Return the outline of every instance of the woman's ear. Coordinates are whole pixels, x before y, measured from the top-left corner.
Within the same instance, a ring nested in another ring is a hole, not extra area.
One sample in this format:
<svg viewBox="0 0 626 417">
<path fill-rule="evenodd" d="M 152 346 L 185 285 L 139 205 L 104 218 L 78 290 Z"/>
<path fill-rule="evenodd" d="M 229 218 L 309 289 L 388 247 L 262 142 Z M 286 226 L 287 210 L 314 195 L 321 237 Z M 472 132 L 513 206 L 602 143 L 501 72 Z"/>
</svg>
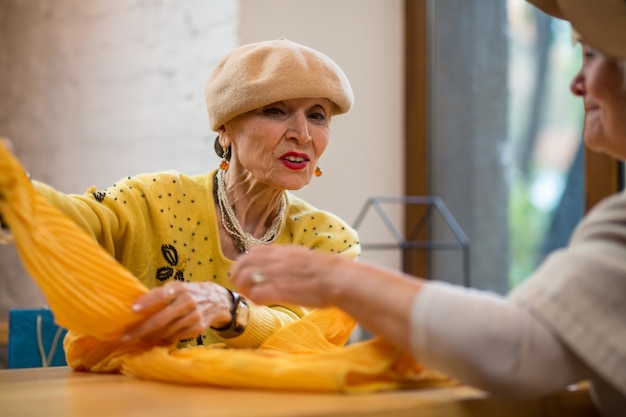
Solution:
<svg viewBox="0 0 626 417">
<path fill-rule="evenodd" d="M 228 147 L 230 145 L 230 141 L 226 132 L 226 129 L 224 125 L 223 125 L 218 128 L 219 140 L 219 142 L 220 146 L 224 147 Z"/>
</svg>

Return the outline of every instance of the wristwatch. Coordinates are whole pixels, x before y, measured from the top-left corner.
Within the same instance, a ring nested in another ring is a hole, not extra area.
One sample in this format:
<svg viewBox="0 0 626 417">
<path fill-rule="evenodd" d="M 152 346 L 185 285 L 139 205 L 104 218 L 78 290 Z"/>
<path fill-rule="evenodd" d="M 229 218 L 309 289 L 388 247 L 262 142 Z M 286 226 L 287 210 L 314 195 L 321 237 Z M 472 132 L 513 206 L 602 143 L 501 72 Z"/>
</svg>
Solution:
<svg viewBox="0 0 626 417">
<path fill-rule="evenodd" d="M 249 307 L 247 301 L 239 294 L 229 289 L 225 289 L 229 292 L 232 300 L 231 317 L 231 322 L 227 325 L 219 328 L 211 327 L 213 330 L 217 331 L 220 337 L 225 339 L 237 337 L 243 333 L 247 327 L 249 316 Z"/>
</svg>

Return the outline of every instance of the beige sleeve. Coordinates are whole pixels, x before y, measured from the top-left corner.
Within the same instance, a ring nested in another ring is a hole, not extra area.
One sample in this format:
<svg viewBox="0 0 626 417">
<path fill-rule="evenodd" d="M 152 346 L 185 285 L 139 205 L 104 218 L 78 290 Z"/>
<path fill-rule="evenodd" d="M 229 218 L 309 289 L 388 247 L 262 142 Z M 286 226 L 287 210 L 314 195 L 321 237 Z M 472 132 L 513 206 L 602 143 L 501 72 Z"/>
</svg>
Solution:
<svg viewBox="0 0 626 417">
<path fill-rule="evenodd" d="M 501 396 L 527 397 L 544 395 L 584 379 L 584 368 L 559 340 L 524 309 L 493 293 L 460 287 L 440 282 L 428 283 L 416 298 L 412 306 L 411 335 L 412 354 L 424 365 L 441 371 L 463 382 Z"/>
</svg>

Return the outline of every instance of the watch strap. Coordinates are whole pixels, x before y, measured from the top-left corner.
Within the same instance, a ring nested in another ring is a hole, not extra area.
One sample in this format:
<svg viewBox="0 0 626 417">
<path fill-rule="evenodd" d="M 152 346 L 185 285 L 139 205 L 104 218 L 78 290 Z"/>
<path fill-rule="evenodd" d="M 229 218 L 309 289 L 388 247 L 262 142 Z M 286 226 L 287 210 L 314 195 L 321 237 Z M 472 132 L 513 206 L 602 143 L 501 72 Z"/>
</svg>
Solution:
<svg viewBox="0 0 626 417">
<path fill-rule="evenodd" d="M 226 339 L 236 337 L 242 334 L 245 330 L 247 324 L 248 304 L 244 297 L 237 293 L 227 288 L 226 289 L 231 297 L 232 302 L 231 313 L 231 320 L 229 324 L 220 328 L 210 327 L 218 333 L 220 337 Z M 242 314 L 246 316 L 246 321 L 241 318 Z"/>
</svg>

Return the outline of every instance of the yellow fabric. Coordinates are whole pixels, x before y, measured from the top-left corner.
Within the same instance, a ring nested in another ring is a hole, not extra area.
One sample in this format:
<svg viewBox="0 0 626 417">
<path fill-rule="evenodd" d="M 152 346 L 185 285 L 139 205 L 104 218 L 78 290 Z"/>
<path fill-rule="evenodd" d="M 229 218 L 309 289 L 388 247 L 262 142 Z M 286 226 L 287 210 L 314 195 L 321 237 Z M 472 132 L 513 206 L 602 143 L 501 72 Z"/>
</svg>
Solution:
<svg viewBox="0 0 626 417">
<path fill-rule="evenodd" d="M 34 190 L 21 166 L 4 145 L 0 144 L 0 214 L 9 227 L 22 262 L 42 291 L 61 326 L 91 335 L 102 340 L 113 340 L 119 338 L 126 327 L 138 321 L 141 317 L 127 314 L 132 303 L 148 290 L 139 281 L 72 222 L 50 205 Z M 110 285 L 107 277 L 116 277 L 116 285 Z"/>
<path fill-rule="evenodd" d="M 154 346 L 144 342 L 122 344 L 118 340 L 125 328 L 143 318 L 131 311 L 131 304 L 148 289 L 74 223 L 45 201 L 34 189 L 19 163 L 4 146 L 0 144 L 0 214 L 9 226 L 22 261 L 45 295 L 58 323 L 71 331 L 64 344 L 70 367 L 95 372 L 121 372 L 142 378 L 187 384 L 207 384 L 224 387 L 352 392 L 454 384 L 452 380 L 436 372 L 426 369 L 379 338 L 343 347 L 355 325 L 354 320 L 338 310 L 330 309 L 317 310 L 275 332 L 258 349 L 233 349 L 218 345 L 209 347 L 199 346 L 177 349 L 173 346 Z"/>
</svg>

